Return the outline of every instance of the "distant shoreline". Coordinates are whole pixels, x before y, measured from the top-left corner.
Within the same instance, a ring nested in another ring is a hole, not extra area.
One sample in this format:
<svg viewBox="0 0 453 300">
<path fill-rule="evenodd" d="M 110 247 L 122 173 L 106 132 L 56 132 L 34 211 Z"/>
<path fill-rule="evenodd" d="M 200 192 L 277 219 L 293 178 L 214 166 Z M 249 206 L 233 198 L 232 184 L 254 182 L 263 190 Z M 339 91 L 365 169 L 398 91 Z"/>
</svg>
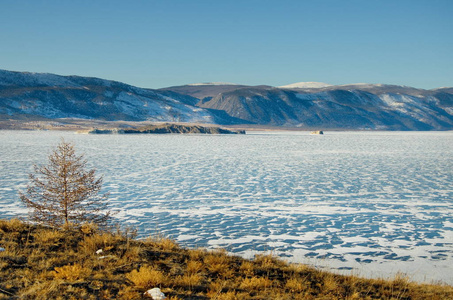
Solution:
<svg viewBox="0 0 453 300">
<path fill-rule="evenodd" d="M 233 131 L 305 131 L 309 132 L 314 131 L 378 131 L 380 130 L 374 130 L 346 128 L 330 128 L 308 127 L 297 127 L 275 126 L 252 124 L 223 125 L 207 123 L 194 123 L 172 122 L 135 121 L 108 121 L 100 120 L 78 119 L 49 119 L 41 118 L 39 119 L 18 119 L 0 120 L 0 130 L 36 130 L 87 131 L 95 129 L 105 130 L 118 129 L 122 130 L 135 129 L 146 126 L 160 126 L 166 124 L 170 124 L 186 126 L 200 126 L 208 128 L 224 128 Z"/>
<path fill-rule="evenodd" d="M 95 129 L 104 130 L 109 130 L 116 129 L 123 130 L 136 129 L 147 126 L 161 126 L 165 124 L 169 124 L 185 126 L 199 126 L 209 128 L 222 128 L 233 131 L 246 131 L 250 132 L 259 131 L 265 131 L 274 132 L 279 131 L 298 132 L 326 131 L 347 132 L 395 132 L 395 130 L 377 129 L 368 129 L 364 128 L 360 129 L 354 128 L 302 127 L 274 126 L 254 124 L 223 125 L 207 123 L 194 123 L 172 122 L 136 121 L 111 121 L 83 119 L 50 119 L 40 118 L 38 119 L 14 119 L 4 120 L 0 119 L 0 130 L 31 130 L 36 131 L 45 130 L 60 131 L 77 131 L 81 132 Z M 447 132 L 452 130 L 431 130 L 426 132 Z M 406 132 L 424 132 L 420 130 L 410 130 Z"/>
</svg>

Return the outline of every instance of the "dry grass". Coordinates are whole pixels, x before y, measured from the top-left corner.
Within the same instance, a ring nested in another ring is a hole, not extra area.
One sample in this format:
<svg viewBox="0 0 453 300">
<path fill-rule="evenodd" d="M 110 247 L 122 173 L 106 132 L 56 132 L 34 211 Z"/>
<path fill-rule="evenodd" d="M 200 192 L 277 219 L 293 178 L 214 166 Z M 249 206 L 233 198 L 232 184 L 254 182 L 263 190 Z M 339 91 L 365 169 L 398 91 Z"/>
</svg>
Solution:
<svg viewBox="0 0 453 300">
<path fill-rule="evenodd" d="M 240 267 L 240 271 L 246 276 L 250 277 L 254 275 L 255 275 L 255 267 L 253 263 L 253 262 L 246 260 L 244 261 L 243 261 Z"/>
<path fill-rule="evenodd" d="M 251 278 L 244 278 L 240 285 L 240 289 L 247 290 L 256 291 L 269 289 L 271 287 L 273 283 L 270 279 L 263 277 L 253 277 Z"/>
<path fill-rule="evenodd" d="M 288 279 L 285 284 L 285 288 L 289 290 L 294 293 L 299 293 L 309 289 L 309 282 L 299 277 L 292 277 Z"/>
<path fill-rule="evenodd" d="M 118 242 L 122 240 L 122 237 L 117 235 L 113 235 L 110 233 L 101 233 L 85 236 L 84 236 L 83 240 L 79 243 L 79 251 L 87 255 L 95 255 L 97 250 L 102 250 L 102 253 L 107 252 L 113 249 Z"/>
<path fill-rule="evenodd" d="M 278 268 L 285 267 L 288 265 L 271 254 L 260 254 L 255 256 L 255 261 L 258 268 L 265 270 L 270 270 L 274 268 Z"/>
<path fill-rule="evenodd" d="M 204 257 L 203 261 L 206 267 L 211 273 L 216 274 L 221 277 L 224 277 L 225 275 L 229 275 L 229 262 L 228 256 L 223 253 L 211 253 L 209 254 L 208 254 Z"/>
<path fill-rule="evenodd" d="M 188 288 L 190 290 L 201 285 L 203 281 L 203 276 L 199 274 L 186 274 L 178 276 L 174 279 L 173 284 L 175 286 L 180 286 Z"/>
<path fill-rule="evenodd" d="M 180 248 L 178 244 L 173 240 L 159 235 L 155 237 L 150 237 L 145 241 L 152 244 L 156 247 L 163 251 L 174 251 Z"/>
<path fill-rule="evenodd" d="M 307 265 L 288 264 L 271 255 L 259 255 L 251 261 L 230 255 L 224 251 L 189 250 L 181 248 L 173 240 L 160 237 L 141 241 L 132 240 L 132 232 L 101 232 L 92 224 L 85 224 L 79 228 L 67 228 L 63 230 L 28 225 L 18 220 L 0 220 L 0 246 L 6 250 L 0 252 L 0 299 L 143 299 L 143 293 L 149 288 L 160 287 L 169 299 L 271 299 L 275 300 L 302 299 L 453 299 L 453 287 L 444 285 L 415 284 L 401 275 L 389 280 L 377 279 L 365 279 L 354 276 L 342 276 L 317 270 Z"/>
<path fill-rule="evenodd" d="M 64 232 L 57 230 L 51 230 L 41 229 L 34 234 L 35 243 L 37 244 L 44 245 L 51 245 L 49 246 L 59 245 L 62 240 L 63 240 L 65 236 Z"/>
<path fill-rule="evenodd" d="M 191 260 L 187 262 L 186 271 L 189 274 L 195 274 L 203 272 L 204 268 L 204 266 L 202 262 L 194 260 Z"/>
<path fill-rule="evenodd" d="M 147 290 L 156 286 L 160 286 L 167 281 L 167 279 L 164 273 L 151 266 L 142 266 L 138 271 L 133 269 L 130 273 L 126 274 L 126 278 L 133 282 L 137 288 Z"/>
<path fill-rule="evenodd" d="M 1 219 L 3 220 L 0 220 L 0 232 L 6 233 L 10 233 L 19 232 L 23 230 L 27 227 L 27 225 L 21 221 L 17 219 L 5 220 Z"/>
<path fill-rule="evenodd" d="M 90 275 L 91 271 L 90 269 L 82 267 L 80 264 L 75 263 L 72 265 L 66 265 L 62 267 L 55 267 L 55 270 L 51 272 L 51 274 L 55 279 L 59 279 L 69 281 L 75 281 L 81 279 L 86 278 Z"/>
</svg>

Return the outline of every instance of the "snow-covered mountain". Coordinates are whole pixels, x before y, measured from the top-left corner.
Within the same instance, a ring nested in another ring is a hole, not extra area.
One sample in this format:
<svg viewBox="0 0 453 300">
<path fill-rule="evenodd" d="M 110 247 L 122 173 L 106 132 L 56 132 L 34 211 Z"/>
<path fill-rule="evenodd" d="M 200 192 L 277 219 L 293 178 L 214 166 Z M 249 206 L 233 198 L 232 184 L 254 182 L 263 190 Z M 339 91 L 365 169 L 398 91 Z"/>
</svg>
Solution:
<svg viewBox="0 0 453 300">
<path fill-rule="evenodd" d="M 448 89 L 433 90 L 429 91 L 406 87 L 387 85 L 349 85 L 347 86 L 331 86 L 306 90 L 298 88 L 292 89 L 284 89 L 264 87 L 252 87 L 239 89 L 219 94 L 208 101 L 201 101 L 197 104 L 201 107 L 224 111 L 231 116 L 253 123 L 264 125 L 285 126 L 309 128 L 391 130 L 453 130 L 453 93 Z"/>
<path fill-rule="evenodd" d="M 332 85 L 326 83 L 318 82 L 297 82 L 299 83 L 288 84 L 290 85 L 279 86 L 279 88 L 286 89 L 291 89 L 296 88 L 305 89 L 322 88 L 332 86 Z"/>
<path fill-rule="evenodd" d="M 199 84 L 191 84 L 180 86 L 174 86 L 160 89 L 160 91 L 171 91 L 190 96 L 195 97 L 199 99 L 211 98 L 221 93 L 235 90 L 239 88 L 248 87 L 244 85 L 239 85 L 227 83 L 222 84 L 220 83 L 215 84 L 203 83 Z"/>
<path fill-rule="evenodd" d="M 115 120 L 144 121 L 189 122 L 216 123 L 224 123 L 228 124 L 234 121 L 224 113 L 195 106 L 199 99 L 169 91 L 159 91 L 135 87 L 122 83 L 103 79 L 75 76 L 62 76 L 51 74 L 47 74 L 20 72 L 15 72 L 0 70 L 0 118 L 26 118 L 41 117 L 53 119 L 58 118 L 69 118 Z"/>
<path fill-rule="evenodd" d="M 140 88 L 114 81 L 87 77 L 5 71 L 0 70 L 0 119 L 61 118 L 72 118 L 110 120 L 185 122 L 196 122 L 222 124 L 249 124 L 327 129 L 432 130 L 453 130 L 453 88 L 443 88 L 426 90 L 403 86 L 376 84 L 355 84 L 336 86 L 318 83 L 296 84 L 282 87 L 233 85 L 222 83 L 178 86 L 156 90 Z"/>
</svg>

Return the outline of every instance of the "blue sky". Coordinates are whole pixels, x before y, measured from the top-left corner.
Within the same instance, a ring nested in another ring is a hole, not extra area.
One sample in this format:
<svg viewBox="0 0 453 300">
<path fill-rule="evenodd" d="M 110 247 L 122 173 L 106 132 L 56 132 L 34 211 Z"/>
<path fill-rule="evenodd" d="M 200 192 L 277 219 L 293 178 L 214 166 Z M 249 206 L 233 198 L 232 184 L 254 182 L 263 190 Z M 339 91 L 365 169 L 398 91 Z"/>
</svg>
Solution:
<svg viewBox="0 0 453 300">
<path fill-rule="evenodd" d="M 229 82 L 253 85 L 263 84 L 277 86 L 303 81 L 315 81 L 337 84 L 365 82 L 407 85 L 426 89 L 453 85 L 453 0 L 348 0 L 276 1 L 258 0 L 228 1 L 204 0 L 94 1 L 36 0 L 32 1 L 0 0 L 0 69 L 98 77 L 115 80 L 142 87 L 155 88 L 201 82 Z"/>
</svg>

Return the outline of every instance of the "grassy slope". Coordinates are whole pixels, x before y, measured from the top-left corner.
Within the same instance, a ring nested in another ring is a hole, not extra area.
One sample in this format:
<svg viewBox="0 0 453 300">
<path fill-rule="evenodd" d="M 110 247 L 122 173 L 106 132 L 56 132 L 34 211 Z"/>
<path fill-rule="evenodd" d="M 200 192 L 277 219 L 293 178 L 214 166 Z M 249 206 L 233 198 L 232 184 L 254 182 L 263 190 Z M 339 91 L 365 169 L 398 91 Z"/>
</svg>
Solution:
<svg viewBox="0 0 453 300">
<path fill-rule="evenodd" d="M 402 277 L 389 280 L 364 279 L 352 276 L 342 276 L 322 271 L 303 265 L 288 264 L 268 255 L 257 256 L 253 261 L 229 255 L 223 251 L 190 250 L 181 248 L 173 241 L 163 238 L 155 238 L 144 241 L 134 240 L 131 232 L 113 233 L 98 232 L 93 225 L 85 225 L 77 229 L 56 230 L 44 227 L 28 225 L 17 220 L 0 220 L 0 246 L 6 250 L 0 252 L 0 299 L 142 299 L 147 298 L 142 294 L 149 288 L 160 287 L 169 300 L 176 299 L 373 299 L 453 299 L 453 286 L 415 284 Z M 95 252 L 102 248 L 102 253 Z"/>
</svg>

